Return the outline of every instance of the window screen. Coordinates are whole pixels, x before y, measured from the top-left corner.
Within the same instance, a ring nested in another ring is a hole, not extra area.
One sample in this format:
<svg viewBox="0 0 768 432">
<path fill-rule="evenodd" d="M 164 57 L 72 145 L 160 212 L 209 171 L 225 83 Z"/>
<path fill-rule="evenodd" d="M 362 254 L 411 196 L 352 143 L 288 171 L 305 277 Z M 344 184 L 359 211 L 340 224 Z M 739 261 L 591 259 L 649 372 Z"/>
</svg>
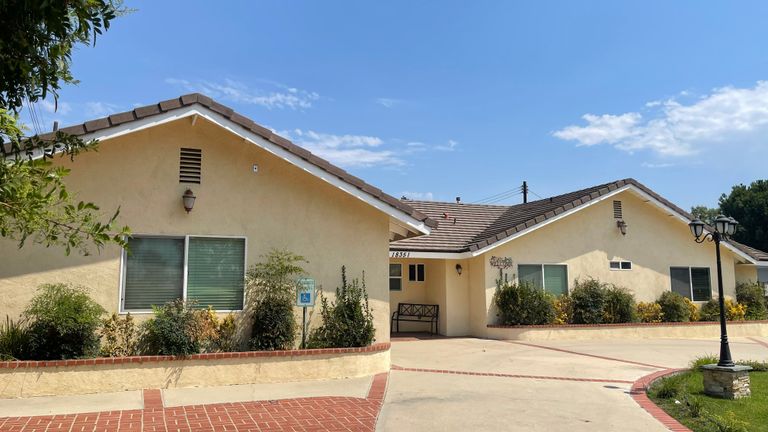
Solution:
<svg viewBox="0 0 768 432">
<path fill-rule="evenodd" d="M 522 265 L 518 265 L 518 279 L 520 283 L 527 282 L 538 288 L 543 288 L 543 284 L 542 265 L 524 265 L 520 264 Z"/>
<path fill-rule="evenodd" d="M 184 251 L 184 238 L 152 238 L 136 237 L 128 240 L 129 251 L 126 257 L 123 308 L 127 310 L 150 310 L 152 305 L 162 305 L 168 301 L 183 297 Z"/>
<path fill-rule="evenodd" d="M 389 264 L 389 287 L 390 291 L 402 291 L 402 264 Z"/>
<path fill-rule="evenodd" d="M 243 306 L 245 240 L 238 238 L 224 238 L 190 237 L 188 249 L 188 266 L 187 297 L 191 300 L 198 300 L 198 307 L 205 308 L 211 306 L 217 310 L 240 310 Z"/>
<path fill-rule="evenodd" d="M 690 279 L 689 267 L 672 267 L 670 270 L 671 281 L 672 287 L 672 291 L 690 299 L 691 298 Z"/>
<path fill-rule="evenodd" d="M 709 268 L 691 268 L 691 282 L 693 301 L 706 301 L 710 300 L 711 296 L 710 275 Z"/>
<path fill-rule="evenodd" d="M 567 294 L 568 292 L 567 267 L 564 265 L 544 265 L 544 285 L 545 291 L 556 296 Z"/>
</svg>

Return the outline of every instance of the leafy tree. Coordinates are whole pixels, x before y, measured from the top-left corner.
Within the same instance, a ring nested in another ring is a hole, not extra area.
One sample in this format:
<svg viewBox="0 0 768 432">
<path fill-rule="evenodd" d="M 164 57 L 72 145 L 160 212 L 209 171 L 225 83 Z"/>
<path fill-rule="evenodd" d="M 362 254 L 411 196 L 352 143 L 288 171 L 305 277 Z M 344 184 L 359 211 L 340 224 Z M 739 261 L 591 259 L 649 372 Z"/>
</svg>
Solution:
<svg viewBox="0 0 768 432">
<path fill-rule="evenodd" d="M 81 138 L 59 132 L 26 138 L 23 133 L 25 129 L 19 122 L 18 114 L 24 103 L 32 104 L 51 95 L 56 102 L 60 85 L 77 83 L 70 71 L 72 49 L 78 45 L 95 43 L 97 36 L 108 29 L 112 20 L 124 10 L 119 2 L 100 0 L 38 2 L 26 0 L 0 0 L 0 81 L 0 166 L 0 236 L 18 241 L 19 248 L 28 240 L 48 246 L 63 246 L 68 255 L 73 248 L 84 254 L 88 254 L 91 243 L 98 248 L 111 241 L 125 246 L 123 236 L 129 233 L 127 227 L 116 228 L 117 212 L 103 222 L 97 205 L 89 202 L 77 201 L 68 191 L 62 179 L 70 172 L 66 168 L 52 166 L 51 159 L 57 156 L 74 158 L 79 152 L 94 149 L 96 142 L 85 143 Z"/>
<path fill-rule="evenodd" d="M 701 220 L 706 223 L 711 224 L 720 212 L 720 208 L 710 208 L 704 205 L 699 205 L 691 208 L 691 214 L 697 217 Z"/>
<path fill-rule="evenodd" d="M 768 180 L 757 180 L 746 186 L 742 184 L 733 187 L 729 195 L 724 194 L 720 197 L 719 204 L 723 213 L 736 219 L 740 224 L 733 238 L 738 241 L 761 250 L 768 250 Z"/>
</svg>

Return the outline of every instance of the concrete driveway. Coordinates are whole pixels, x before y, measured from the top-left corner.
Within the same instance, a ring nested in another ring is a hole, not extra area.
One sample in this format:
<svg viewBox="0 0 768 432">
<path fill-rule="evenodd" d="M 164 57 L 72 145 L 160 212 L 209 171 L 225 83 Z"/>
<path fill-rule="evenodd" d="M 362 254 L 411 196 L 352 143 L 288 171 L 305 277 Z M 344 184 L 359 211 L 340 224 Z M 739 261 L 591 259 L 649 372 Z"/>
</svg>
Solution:
<svg viewBox="0 0 768 432">
<path fill-rule="evenodd" d="M 573 341 L 519 342 L 460 338 L 393 342 L 392 350 L 393 367 L 384 404 L 376 426 L 379 431 L 426 430 L 435 431 L 596 431 L 665 431 L 665 427 L 636 404 L 629 394 L 632 383 L 639 378 L 661 369 L 684 367 L 695 357 L 718 352 L 718 341 L 665 339 L 626 341 Z M 730 342 L 735 359 L 768 359 L 768 340 L 756 338 L 736 338 Z"/>
</svg>

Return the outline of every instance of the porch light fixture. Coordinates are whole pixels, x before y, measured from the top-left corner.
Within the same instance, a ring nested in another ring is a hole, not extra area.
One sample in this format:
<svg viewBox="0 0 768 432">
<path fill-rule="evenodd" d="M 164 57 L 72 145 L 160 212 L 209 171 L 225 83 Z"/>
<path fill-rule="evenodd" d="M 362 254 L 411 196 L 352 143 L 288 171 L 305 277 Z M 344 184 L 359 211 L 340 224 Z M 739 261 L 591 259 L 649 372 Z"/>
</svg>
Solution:
<svg viewBox="0 0 768 432">
<path fill-rule="evenodd" d="M 718 215 L 714 221 L 714 231 L 705 233 L 706 224 L 699 219 L 697 217 L 688 224 L 697 244 L 706 241 L 715 242 L 717 273 L 718 289 L 720 316 L 720 328 L 721 332 L 720 353 L 719 361 L 717 365 L 721 367 L 734 367 L 735 365 L 732 359 L 727 334 L 722 275 L 720 247 L 720 242 L 727 239 L 735 233 L 738 223 L 735 219 L 722 215 Z"/>
<path fill-rule="evenodd" d="M 182 199 L 184 207 L 187 213 L 191 212 L 192 208 L 193 209 L 196 198 L 196 197 L 191 189 L 187 189 L 182 196 Z"/>
<path fill-rule="evenodd" d="M 627 233 L 627 228 L 628 226 L 625 221 L 621 220 L 618 220 L 617 222 L 617 226 L 621 233 L 621 234 L 625 236 Z"/>
<path fill-rule="evenodd" d="M 459 277 L 462 273 L 463 269 L 461 265 L 462 264 L 456 264 L 455 268 Z"/>
</svg>

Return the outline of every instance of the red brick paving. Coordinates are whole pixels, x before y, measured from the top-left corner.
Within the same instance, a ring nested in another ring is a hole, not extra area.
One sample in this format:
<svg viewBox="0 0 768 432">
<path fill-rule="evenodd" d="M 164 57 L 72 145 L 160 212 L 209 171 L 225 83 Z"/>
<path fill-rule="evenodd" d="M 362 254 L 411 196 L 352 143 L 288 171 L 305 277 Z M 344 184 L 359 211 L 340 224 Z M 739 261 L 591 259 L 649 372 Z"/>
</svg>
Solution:
<svg viewBox="0 0 768 432">
<path fill-rule="evenodd" d="M 631 394 L 634 400 L 652 416 L 670 430 L 674 432 L 691 432 L 690 429 L 680 423 L 660 408 L 649 399 L 646 392 L 651 383 L 656 380 L 665 376 L 679 372 L 685 369 L 668 369 L 659 371 L 643 377 L 634 382 L 631 390 Z"/>
<path fill-rule="evenodd" d="M 366 399 L 347 397 L 320 397 L 265 401 L 200 405 L 164 408 L 159 390 L 144 390 L 145 409 L 141 410 L 130 410 L 66 415 L 0 418 L 0 432 L 87 432 L 141 431 L 145 432 L 230 431 L 246 432 L 277 431 L 295 432 L 306 431 L 373 431 L 386 391 L 388 373 L 383 373 L 375 376 Z"/>
</svg>

